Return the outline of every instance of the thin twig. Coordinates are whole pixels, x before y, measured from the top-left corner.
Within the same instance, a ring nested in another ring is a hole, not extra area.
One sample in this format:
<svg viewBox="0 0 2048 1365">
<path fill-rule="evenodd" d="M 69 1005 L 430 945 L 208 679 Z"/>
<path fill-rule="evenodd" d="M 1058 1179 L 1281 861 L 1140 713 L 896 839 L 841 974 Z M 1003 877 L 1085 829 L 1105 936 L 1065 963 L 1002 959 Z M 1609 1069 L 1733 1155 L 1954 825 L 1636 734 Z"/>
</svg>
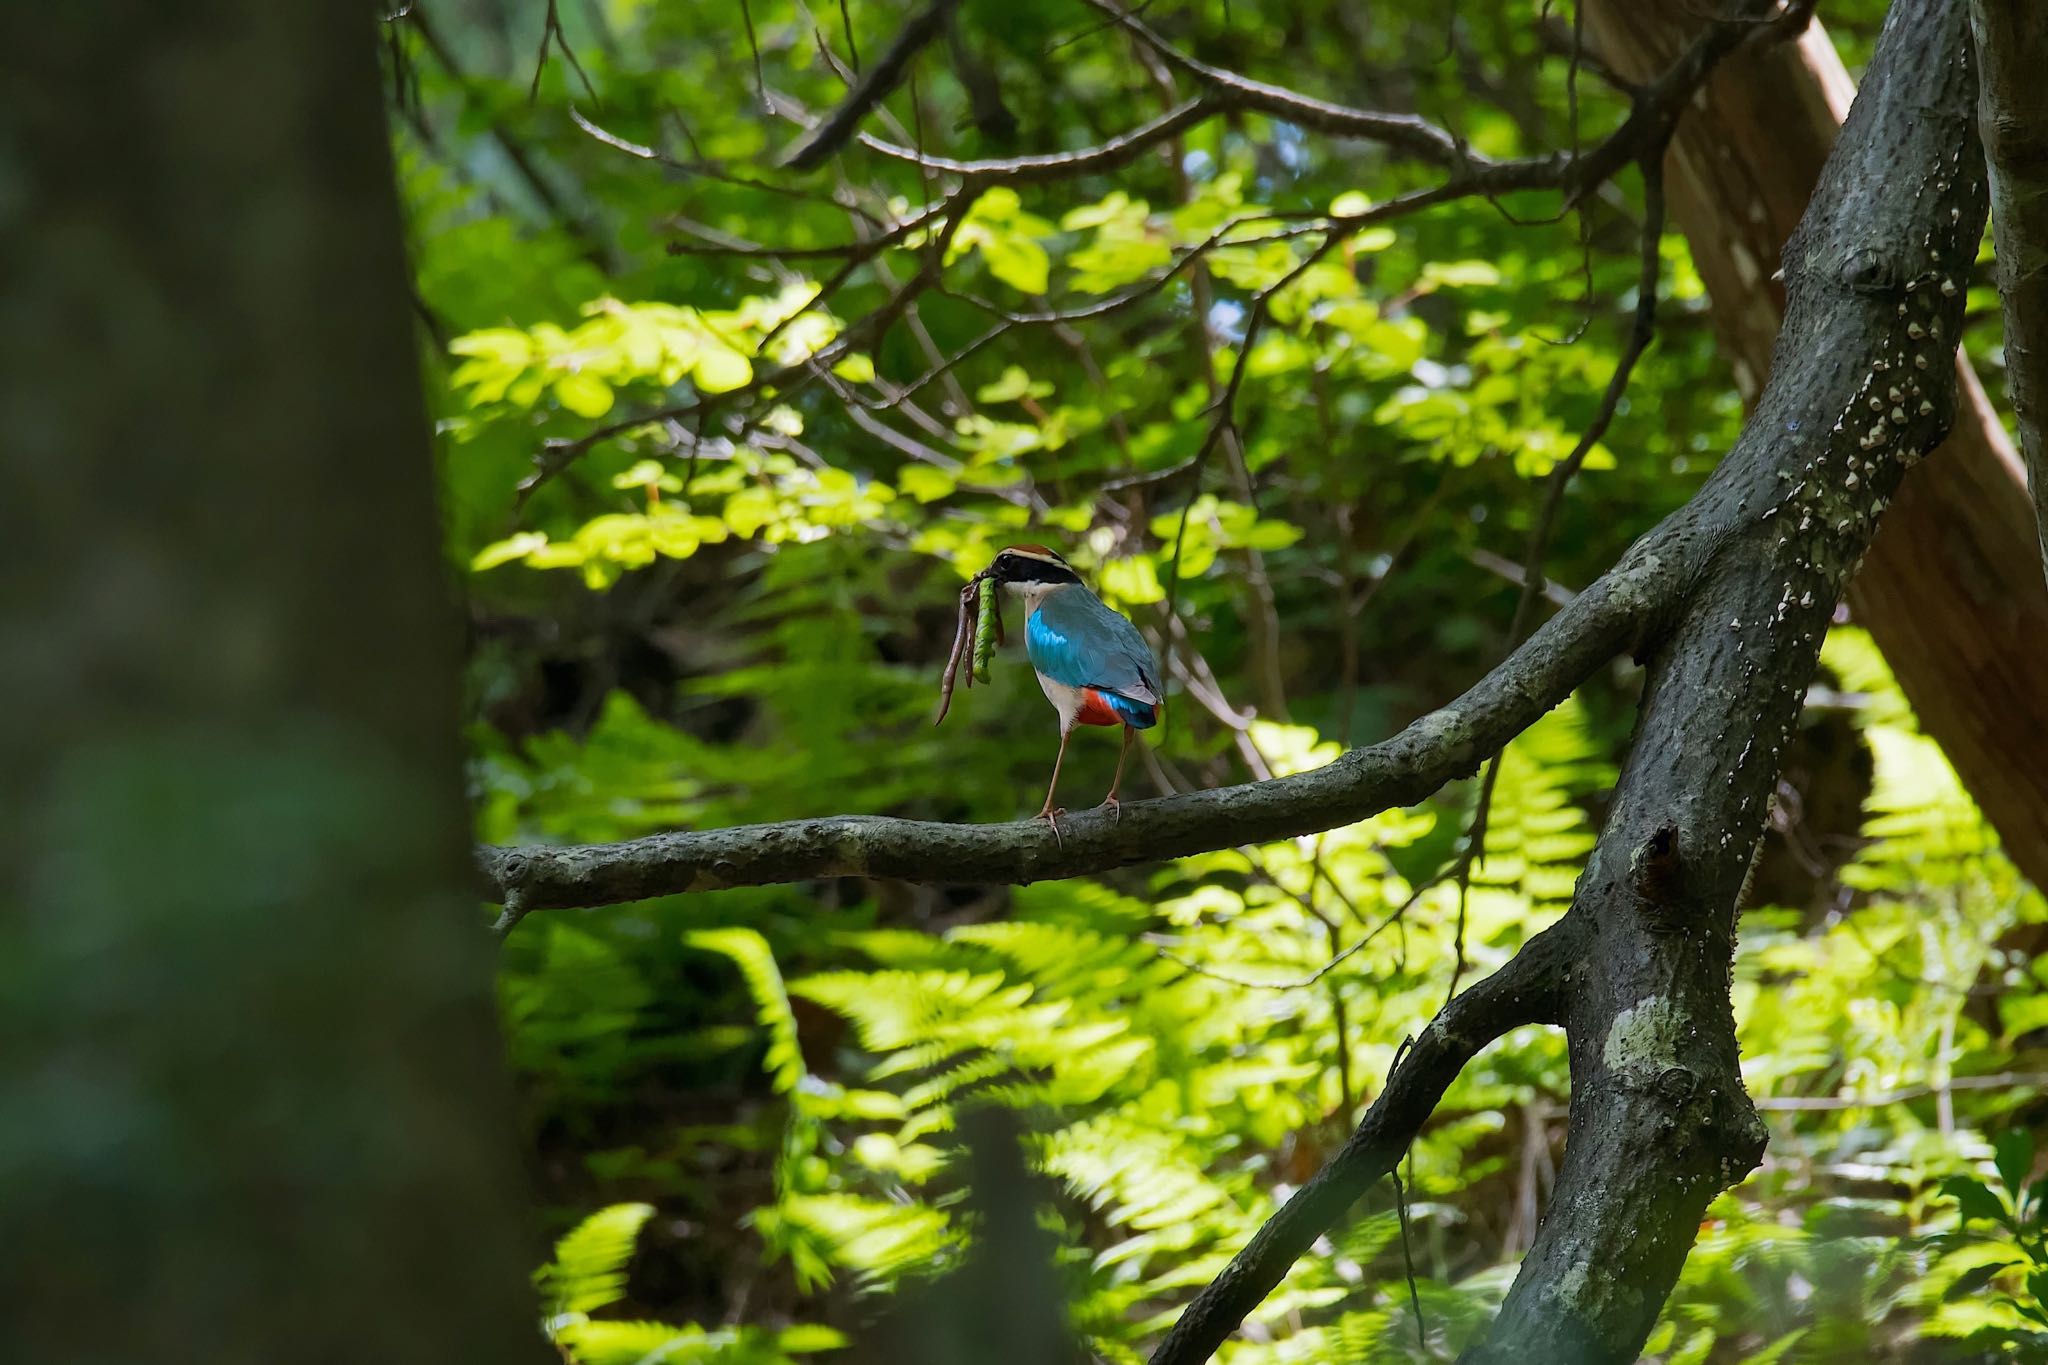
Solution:
<svg viewBox="0 0 2048 1365">
<path fill-rule="evenodd" d="M 1389 1174 L 1455 1077 L 1482 1047 L 1521 1024 L 1553 1021 L 1560 1005 L 1563 973 L 1579 950 L 1576 927 L 1566 921 L 1534 937 L 1497 973 L 1475 984 L 1438 1014 L 1392 1067 L 1382 1091 L 1342 1149 L 1309 1182 L 1296 1191 L 1185 1310 L 1150 1359 L 1150 1365 L 1195 1365 L 1206 1360 L 1281 1280 L 1293 1264 L 1374 1182 Z"/>
<path fill-rule="evenodd" d="M 763 111 L 772 112 L 774 105 L 768 94 L 760 46 L 751 11 L 750 0 L 739 0 L 754 70 L 757 98 Z"/>
<path fill-rule="evenodd" d="M 719 163 L 705 159 L 682 160 L 649 145 L 637 143 L 604 128 L 572 106 L 569 115 L 578 128 L 593 139 L 626 154 L 676 172 L 809 203 L 826 204 L 844 210 L 885 231 L 887 225 L 863 207 L 808 188 L 777 183 L 728 171 Z M 689 254 L 775 257 L 813 254 L 802 247 L 770 248 L 757 243 L 733 241 L 701 251 L 671 249 L 671 254 Z M 830 247 L 826 254 L 848 254 L 858 243 Z"/>
<path fill-rule="evenodd" d="M 1388 1176 L 1394 1191 L 1406 1281 L 1416 1328 L 1418 1348 L 1426 1354 L 1428 1349 L 1426 1325 L 1418 1291 L 1410 1242 L 1409 1221 L 1404 1187 L 1397 1170 L 1389 1169 Z M 1412 1147 L 1410 1159 L 1412 1177 Z"/>
<path fill-rule="evenodd" d="M 1241 988 L 1280 991 L 1300 990 L 1315 985 L 1344 962 L 1374 941 L 1382 932 L 1398 923 L 1423 895 L 1445 880 L 1445 874 L 1440 873 L 1411 890 L 1410 895 L 1359 940 L 1331 957 L 1328 961 L 1308 975 L 1297 980 L 1284 982 L 1259 981 L 1242 978 L 1218 971 L 1187 959 L 1154 942 L 1154 946 L 1159 956 L 1196 974 Z"/>
<path fill-rule="evenodd" d="M 1633 326 L 1594 416 L 1571 451 L 1549 474 L 1543 506 L 1532 528 L 1523 564 L 1522 584 L 1508 632 L 1504 657 L 1518 648 L 1544 584 L 1544 560 L 1561 509 L 1564 490 L 1609 428 L 1637 363 L 1654 338 L 1661 263 L 1660 250 L 1665 211 L 1661 147 L 1646 154 L 1639 164 L 1644 184 L 1645 211 Z M 1471 873 L 1484 859 L 1484 841 L 1504 753 L 1493 754 L 1487 765 L 1458 872 L 1459 896 L 1452 971 L 1445 999 L 1454 998 L 1466 966 L 1465 941 Z"/>
<path fill-rule="evenodd" d="M 1283 276 L 1256 295 L 1248 313 L 1245 332 L 1225 388 L 1209 405 L 1213 414 L 1206 436 L 1191 461 L 1192 485 L 1177 526 L 1164 606 L 1169 623 L 1176 618 L 1177 599 L 1181 578 L 1181 564 L 1189 513 L 1200 496 L 1203 469 L 1209 455 L 1235 425 L 1234 409 L 1257 339 L 1270 311 L 1270 300 L 1279 292 L 1293 283 L 1327 254 L 1344 236 L 1332 231 Z"/>
<path fill-rule="evenodd" d="M 863 132 L 856 135 L 863 146 L 881 154 L 935 172 L 1016 182 L 1063 178 L 1115 169 L 1129 163 L 1151 146 L 1219 112 L 1219 105 L 1201 100 L 1190 100 L 1147 122 L 1092 147 L 1065 152 L 1026 155 L 1009 158 L 968 161 L 919 154 L 915 148 L 902 146 Z"/>
<path fill-rule="evenodd" d="M 843 33 L 849 51 L 849 63 L 857 74 L 861 68 L 861 61 L 853 26 L 850 16 L 848 0 L 838 0 Z"/>
<path fill-rule="evenodd" d="M 539 45 L 534 73 L 529 92 L 529 105 L 537 100 L 551 44 L 559 49 L 582 83 L 593 104 L 601 108 L 602 103 L 591 81 L 567 40 L 561 25 L 558 10 L 558 0 L 547 0 L 543 30 Z"/>
<path fill-rule="evenodd" d="M 931 0 L 906 23 L 891 44 L 857 80 L 839 105 L 807 133 L 783 158 L 784 164 L 796 170 L 811 170 L 839 150 L 854 134 L 860 121 L 901 82 L 916 54 L 938 34 L 959 0 Z"/>
<path fill-rule="evenodd" d="M 1762 1097 L 1753 1100 L 1754 1107 L 1763 1111 L 1800 1112 L 1826 1112 L 1881 1107 L 1933 1097 L 1941 1090 L 1977 1090 L 2048 1086 L 2048 1072 L 2005 1072 L 1952 1078 L 1943 1085 L 1920 1084 L 1862 1096 Z"/>
</svg>

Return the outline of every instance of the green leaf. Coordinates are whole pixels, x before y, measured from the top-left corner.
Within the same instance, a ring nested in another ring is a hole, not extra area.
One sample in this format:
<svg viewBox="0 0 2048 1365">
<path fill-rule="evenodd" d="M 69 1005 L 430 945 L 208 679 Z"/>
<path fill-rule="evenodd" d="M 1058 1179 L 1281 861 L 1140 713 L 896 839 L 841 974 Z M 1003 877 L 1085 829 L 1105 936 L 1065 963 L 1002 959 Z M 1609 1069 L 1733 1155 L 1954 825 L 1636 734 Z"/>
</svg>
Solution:
<svg viewBox="0 0 2048 1365">
<path fill-rule="evenodd" d="M 1007 367 L 999 379 L 978 389 L 976 395 L 978 401 L 984 403 L 1012 402 L 1027 397 L 1044 397 L 1052 394 L 1052 384 L 1045 382 L 1034 382 L 1022 366 L 1012 364 Z"/>
<path fill-rule="evenodd" d="M 709 338 L 696 359 L 694 379 L 698 388 L 707 393 L 727 392 L 741 388 L 752 380 L 753 370 L 748 358 L 721 341 Z"/>
<path fill-rule="evenodd" d="M 591 418 L 602 416 L 613 407 L 614 395 L 612 388 L 601 379 L 591 373 L 579 371 L 558 376 L 553 382 L 553 390 L 558 401 L 566 408 L 580 416 Z"/>
<path fill-rule="evenodd" d="M 627 1264 L 640 1231 L 655 1209 L 644 1202 L 613 1205 L 591 1214 L 556 1243 L 554 1258 L 535 1277 L 556 1314 L 585 1313 L 610 1305 L 624 1296 Z"/>
<path fill-rule="evenodd" d="M 846 1336 L 835 1329 L 821 1325 L 807 1324 L 785 1328 L 777 1336 L 777 1347 L 791 1354 L 807 1354 L 843 1348 L 849 1344 Z"/>
<path fill-rule="evenodd" d="M 1422 281 L 1428 285 L 1444 287 L 1488 287 L 1498 285 L 1501 281 L 1499 268 L 1490 262 L 1481 260 L 1465 260 L 1446 262 L 1431 261 L 1425 264 L 1421 273 Z"/>
<path fill-rule="evenodd" d="M 492 328 L 479 330 L 454 338 L 449 344 L 450 353 L 463 356 L 489 358 L 509 367 L 522 368 L 531 362 L 533 355 L 532 343 L 525 331 L 509 328 Z"/>
<path fill-rule="evenodd" d="M 1939 1187 L 1940 1191 L 1957 1202 L 1965 1227 L 1971 1219 L 1983 1219 L 2004 1224 L 2011 1214 L 2000 1198 L 1975 1177 L 1958 1175 L 1941 1180 Z"/>
<path fill-rule="evenodd" d="M 851 383 L 873 383 L 876 377 L 876 368 L 870 355 L 860 352 L 851 352 L 832 365 L 832 374 Z"/>
<path fill-rule="evenodd" d="M 1060 218 L 1060 227 L 1066 231 L 1079 231 L 1098 227 L 1132 217 L 1142 220 L 1148 208 L 1141 200 L 1134 203 L 1124 191 L 1114 191 L 1096 204 L 1080 206 L 1070 210 Z"/>
<path fill-rule="evenodd" d="M 1024 293 L 1043 294 L 1049 286 L 1050 258 L 1045 249 L 1036 242 L 1017 234 L 1006 233 L 992 236 L 982 243 L 981 251 L 991 273 L 1001 281 Z"/>
<path fill-rule="evenodd" d="M 2025 1187 L 2034 1163 L 2035 1145 L 2031 1131 L 2016 1123 L 1997 1135 L 1994 1140 L 1995 1166 L 2008 1193 L 2016 1201 Z"/>
<path fill-rule="evenodd" d="M 1165 240 L 1141 234 L 1121 235 L 1104 230 L 1092 244 L 1073 253 L 1067 261 L 1074 270 L 1073 287 L 1086 293 L 1105 293 L 1133 283 L 1172 262 L 1172 247 Z"/>
<path fill-rule="evenodd" d="M 931 465 L 908 464 L 897 472 L 896 487 L 922 505 L 951 494 L 957 486 L 957 480 L 952 474 Z"/>
<path fill-rule="evenodd" d="M 548 546 L 548 538 L 544 533 L 528 531 L 519 533 L 488 545 L 476 554 L 471 563 L 472 571 L 482 572 L 509 562 L 524 559 Z"/>
</svg>

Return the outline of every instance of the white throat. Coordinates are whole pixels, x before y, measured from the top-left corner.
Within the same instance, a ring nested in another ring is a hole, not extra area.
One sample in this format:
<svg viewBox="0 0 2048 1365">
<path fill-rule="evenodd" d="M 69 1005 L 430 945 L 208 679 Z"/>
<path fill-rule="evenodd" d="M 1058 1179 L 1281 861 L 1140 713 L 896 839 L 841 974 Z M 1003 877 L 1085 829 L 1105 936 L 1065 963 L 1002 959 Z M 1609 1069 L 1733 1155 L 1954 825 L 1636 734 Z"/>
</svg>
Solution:
<svg viewBox="0 0 2048 1365">
<path fill-rule="evenodd" d="M 1004 584 L 1005 588 L 1022 601 L 1026 618 L 1036 611 L 1046 596 L 1056 587 L 1064 585 L 1036 583 L 1013 583 Z"/>
</svg>

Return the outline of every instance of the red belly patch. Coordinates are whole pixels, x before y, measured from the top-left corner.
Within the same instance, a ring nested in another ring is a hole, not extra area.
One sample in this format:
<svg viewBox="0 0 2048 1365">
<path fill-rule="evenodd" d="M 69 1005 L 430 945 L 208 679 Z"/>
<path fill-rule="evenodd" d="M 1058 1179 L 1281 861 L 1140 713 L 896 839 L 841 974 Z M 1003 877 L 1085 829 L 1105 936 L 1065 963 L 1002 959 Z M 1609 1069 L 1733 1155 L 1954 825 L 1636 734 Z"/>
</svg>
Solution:
<svg viewBox="0 0 2048 1365">
<path fill-rule="evenodd" d="M 1109 704 L 1098 690 L 1093 688 L 1082 688 L 1081 692 L 1082 704 L 1076 715 L 1076 722 L 1084 725 L 1107 726 L 1122 724 L 1124 720 Z"/>
</svg>

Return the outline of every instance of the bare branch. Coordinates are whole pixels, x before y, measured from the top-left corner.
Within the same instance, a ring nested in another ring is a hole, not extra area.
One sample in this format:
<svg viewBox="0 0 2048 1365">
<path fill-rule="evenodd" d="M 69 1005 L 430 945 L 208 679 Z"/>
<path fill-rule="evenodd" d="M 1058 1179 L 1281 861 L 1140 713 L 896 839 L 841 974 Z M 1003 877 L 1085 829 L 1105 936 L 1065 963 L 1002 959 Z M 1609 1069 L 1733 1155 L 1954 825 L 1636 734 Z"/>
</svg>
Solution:
<svg viewBox="0 0 2048 1365">
<path fill-rule="evenodd" d="M 1471 774 L 1483 760 L 1556 704 L 1597 668 L 1648 630 L 1681 590 L 1694 556 L 1707 553 L 1713 541 L 1681 510 L 1461 698 L 1375 745 L 1353 750 L 1321 769 L 1276 780 L 1125 804 L 1118 819 L 1098 810 L 1070 817 L 1057 844 L 1042 821 L 974 825 L 850 815 L 651 836 L 609 846 L 484 848 L 477 855 L 485 886 L 494 898 L 517 894 L 524 910 L 599 906 L 655 896 L 840 876 L 883 877 L 938 884 L 1029 883 L 1317 832 L 1421 800 L 1448 781 Z"/>
<path fill-rule="evenodd" d="M 1447 1004 L 1394 1065 L 1383 1090 L 1343 1148 L 1271 1218 L 1183 1314 L 1150 1359 L 1150 1365 L 1198 1365 L 1209 1357 L 1278 1283 L 1315 1240 L 1337 1223 L 1373 1182 L 1389 1174 L 1460 1071 L 1482 1048 L 1517 1026 L 1558 1021 L 1565 975 L 1579 951 L 1576 922 L 1569 918 L 1527 942 L 1507 965 Z"/>
<path fill-rule="evenodd" d="M 1131 162 L 1149 148 L 1221 111 L 1221 104 L 1197 99 L 1189 100 L 1143 124 L 1094 147 L 1072 151 L 973 161 L 963 161 L 923 154 L 916 150 L 861 132 L 858 140 L 869 149 L 933 172 L 954 174 L 964 177 L 1020 182 L 1065 178 L 1115 169 Z"/>
<path fill-rule="evenodd" d="M 1343 106 L 1208 64 L 1174 47 L 1141 20 L 1108 0 L 1087 0 L 1094 8 L 1103 12 L 1173 66 L 1189 74 L 1207 88 L 1217 102 L 1232 109 L 1252 109 L 1331 136 L 1370 139 L 1437 166 L 1485 165 L 1446 130 L 1412 114 L 1392 114 Z"/>
<path fill-rule="evenodd" d="M 814 168 L 839 150 L 853 135 L 860 121 L 901 82 L 916 54 L 935 37 L 946 22 L 959 0 L 932 0 L 911 18 L 882 55 L 858 78 L 840 105 L 811 129 L 783 159 L 785 164 L 800 171 Z"/>
<path fill-rule="evenodd" d="M 596 141 L 635 158 L 648 161 L 685 176 L 699 177 L 809 203 L 827 204 L 845 211 L 885 231 L 889 226 L 858 203 L 815 190 L 772 182 L 731 172 L 722 165 L 707 159 L 685 160 L 668 155 L 654 147 L 629 140 L 602 127 L 572 106 L 569 115 L 578 128 Z M 797 256 L 810 254 L 847 255 L 860 244 L 835 245 L 815 254 L 799 248 L 776 250 L 749 243 L 733 242 L 726 250 L 696 251 L 671 245 L 670 254 Z"/>
<path fill-rule="evenodd" d="M 537 100 L 551 47 L 558 47 L 576 74 L 594 105 L 600 103 L 594 87 L 568 42 L 560 21 L 557 0 L 546 0 L 543 30 L 539 43 L 535 68 L 529 91 L 529 104 Z"/>
<path fill-rule="evenodd" d="M 1769 1112 L 1830 1112 L 1883 1107 L 1932 1097 L 1943 1091 L 2018 1088 L 2037 1089 L 2048 1085 L 2048 1072 L 2004 1072 L 1991 1074 L 1953 1077 L 1941 1084 L 1926 1083 L 1863 1095 L 1789 1096 L 1759 1098 L 1753 1101 L 1756 1110 Z"/>
<path fill-rule="evenodd" d="M 1646 152 L 1640 164 L 1644 185 L 1645 211 L 1634 323 L 1594 417 L 1567 456 L 1549 474 L 1542 508 L 1531 530 L 1521 574 L 1521 588 L 1507 634 L 1507 648 L 1517 648 L 1544 585 L 1544 561 L 1568 485 L 1607 430 L 1626 391 L 1635 366 L 1655 336 L 1665 205 L 1662 183 L 1662 145 Z M 1465 940 L 1471 879 L 1474 868 L 1484 860 L 1486 833 L 1503 757 L 1498 753 L 1488 762 L 1456 876 L 1459 892 L 1452 970 L 1446 998 L 1455 995 L 1466 965 Z"/>
<path fill-rule="evenodd" d="M 1760 508 L 1696 581 L 1676 625 L 1651 649 L 1636 733 L 1570 916 L 1587 920 L 1588 957 L 1565 1009 L 1572 1067 L 1571 1132 L 1550 1206 L 1497 1318 L 1467 1358 L 1489 1365 L 1558 1358 L 1625 1360 L 1638 1355 L 1714 1197 L 1754 1168 L 1769 1137 L 1743 1088 L 1728 984 L 1736 905 L 1836 601 L 1908 468 L 1941 443 L 1956 414 L 1955 334 L 1963 299 L 1937 288 L 1975 257 L 1986 200 L 1981 168 L 1969 155 L 1975 94 L 1963 0 L 1896 0 L 1866 78 L 1803 218 L 1782 252 L 1789 300 L 1777 355 L 1814 358 L 1812 364 L 1776 366 L 1743 435 L 1703 492 Z"/>
</svg>

